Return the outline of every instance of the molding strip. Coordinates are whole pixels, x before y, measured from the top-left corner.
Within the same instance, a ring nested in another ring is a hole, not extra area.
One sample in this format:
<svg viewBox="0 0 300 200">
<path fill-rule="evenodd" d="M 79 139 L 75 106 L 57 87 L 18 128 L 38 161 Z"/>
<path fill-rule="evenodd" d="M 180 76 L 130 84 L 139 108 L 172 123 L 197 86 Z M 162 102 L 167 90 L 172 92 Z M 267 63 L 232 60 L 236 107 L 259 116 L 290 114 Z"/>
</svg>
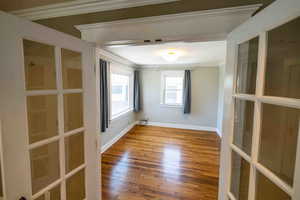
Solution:
<svg viewBox="0 0 300 200">
<path fill-rule="evenodd" d="M 74 0 L 74 1 L 63 3 L 59 3 L 50 5 L 42 6 L 27 9 L 17 10 L 9 13 L 16 15 L 20 17 L 24 17 L 32 21 L 37 20 L 66 16 L 75 15 L 105 11 L 112 10 L 134 7 L 166 3 L 178 1 L 179 0 Z"/>
<path fill-rule="evenodd" d="M 97 47 L 96 49 L 96 53 L 100 55 L 100 58 L 102 58 L 108 61 L 116 62 L 120 64 L 128 66 L 133 68 L 137 68 L 137 65 L 134 63 L 126 59 L 115 54 L 111 52 Z"/>
<path fill-rule="evenodd" d="M 185 64 L 163 65 L 138 65 L 136 68 L 140 70 L 167 70 L 165 71 L 172 70 L 187 70 L 185 69 L 194 70 L 200 68 L 219 68 L 220 66 L 219 64 L 213 65 L 204 65 L 200 63 L 195 63 L 193 64 Z"/>
<path fill-rule="evenodd" d="M 251 5 L 235 7 L 231 7 L 218 9 L 206 10 L 197 11 L 189 12 L 185 12 L 177 14 L 172 14 L 156 16 L 137 18 L 121 20 L 119 20 L 108 22 L 104 22 L 89 24 L 77 25 L 76 28 L 81 31 L 85 30 L 102 28 L 118 26 L 123 25 L 130 25 L 140 23 L 144 24 L 147 23 L 153 23 L 172 20 L 186 19 L 193 19 L 196 17 L 211 16 L 226 15 L 236 13 L 252 12 L 253 13 L 259 9 L 262 5 L 263 4 L 255 4 Z"/>
<path fill-rule="evenodd" d="M 115 137 L 107 143 L 102 146 L 101 144 L 101 154 L 103 153 L 115 143 L 120 139 L 127 133 L 137 124 L 138 124 L 138 121 L 137 121 L 133 123 L 128 126 L 124 129 Z"/>
<path fill-rule="evenodd" d="M 186 129 L 191 130 L 196 130 L 203 131 L 216 132 L 217 134 L 217 128 L 213 127 L 202 126 L 186 124 L 170 123 L 153 122 L 149 122 L 145 125 L 154 126 L 156 126 L 172 128 Z"/>
</svg>

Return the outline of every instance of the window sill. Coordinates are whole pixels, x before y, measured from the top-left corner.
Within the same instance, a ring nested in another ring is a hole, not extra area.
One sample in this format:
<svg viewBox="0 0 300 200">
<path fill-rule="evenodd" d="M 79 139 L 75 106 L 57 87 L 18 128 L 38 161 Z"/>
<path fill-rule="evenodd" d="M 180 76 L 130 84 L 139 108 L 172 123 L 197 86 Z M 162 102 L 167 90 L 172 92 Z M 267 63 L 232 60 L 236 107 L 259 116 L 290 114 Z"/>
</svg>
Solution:
<svg viewBox="0 0 300 200">
<path fill-rule="evenodd" d="M 133 108 L 130 108 L 126 110 L 114 116 L 113 115 L 110 121 L 113 122 L 118 120 L 128 115 L 128 114 L 133 112 Z"/>
<path fill-rule="evenodd" d="M 161 102 L 160 106 L 162 107 L 169 108 L 177 108 L 178 109 L 183 108 L 183 105 L 176 105 L 166 104 L 162 104 Z"/>
</svg>

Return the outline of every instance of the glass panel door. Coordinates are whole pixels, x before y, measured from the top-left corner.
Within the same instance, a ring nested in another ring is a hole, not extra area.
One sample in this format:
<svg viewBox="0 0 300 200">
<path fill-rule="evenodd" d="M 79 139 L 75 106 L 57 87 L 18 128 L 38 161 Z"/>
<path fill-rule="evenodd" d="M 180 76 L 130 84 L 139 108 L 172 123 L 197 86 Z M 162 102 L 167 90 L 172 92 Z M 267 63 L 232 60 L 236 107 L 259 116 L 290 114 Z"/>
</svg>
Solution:
<svg viewBox="0 0 300 200">
<path fill-rule="evenodd" d="M 254 38 L 237 45 L 237 54 L 235 76 L 236 77 L 233 98 L 232 134 L 230 143 L 231 153 L 230 182 L 228 192 L 228 197 L 233 200 L 299 200 L 295 198 L 296 190 L 300 190 L 295 185 L 297 169 L 296 165 L 299 148 L 300 114 L 300 17 L 274 28 Z M 263 62 L 258 62 L 260 58 Z"/>
<path fill-rule="evenodd" d="M 29 40 L 23 39 L 25 75 L 27 100 L 28 138 L 30 160 L 32 197 L 33 200 L 57 200 L 64 199 L 81 200 L 85 199 L 85 152 L 84 144 L 85 132 L 83 116 L 82 60 L 81 53 L 74 51 Z"/>
<path fill-rule="evenodd" d="M 1 93 L 0 104 L 0 164 L 0 200 L 3 194 L 5 200 L 17 200 L 21 199 L 42 200 L 91 199 L 100 199 L 100 165 L 97 145 L 99 144 L 97 131 L 98 123 L 96 87 L 97 83 L 94 69 L 95 57 L 95 47 L 89 43 L 29 21 L 0 11 L 1 36 L 0 41 L 0 89 Z"/>
</svg>

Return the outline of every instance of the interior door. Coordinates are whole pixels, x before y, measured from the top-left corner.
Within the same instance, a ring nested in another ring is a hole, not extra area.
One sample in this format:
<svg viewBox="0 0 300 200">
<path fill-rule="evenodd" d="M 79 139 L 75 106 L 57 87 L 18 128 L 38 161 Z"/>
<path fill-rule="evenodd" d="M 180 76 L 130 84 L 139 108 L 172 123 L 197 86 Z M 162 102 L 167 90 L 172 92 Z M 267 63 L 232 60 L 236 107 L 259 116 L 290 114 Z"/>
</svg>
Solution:
<svg viewBox="0 0 300 200">
<path fill-rule="evenodd" d="M 31 199 L 36 200 L 81 200 L 86 199 L 93 200 L 100 199 L 99 172 L 100 163 L 98 162 L 96 124 L 97 118 L 96 109 L 96 85 L 94 69 L 95 51 L 94 47 L 88 43 L 73 37 L 34 23 L 0 12 L 1 35 L 0 40 L 0 58 L 1 62 L 0 77 L 1 98 L 0 103 L 1 119 L 1 167 L 2 181 L 0 193 L 5 200 Z"/>
<path fill-rule="evenodd" d="M 300 77 L 300 0 L 278 0 L 273 3 L 236 29 L 228 37 L 227 58 L 225 82 L 225 91 L 222 148 L 221 159 L 219 200 L 300 200 L 300 194 Z"/>
</svg>

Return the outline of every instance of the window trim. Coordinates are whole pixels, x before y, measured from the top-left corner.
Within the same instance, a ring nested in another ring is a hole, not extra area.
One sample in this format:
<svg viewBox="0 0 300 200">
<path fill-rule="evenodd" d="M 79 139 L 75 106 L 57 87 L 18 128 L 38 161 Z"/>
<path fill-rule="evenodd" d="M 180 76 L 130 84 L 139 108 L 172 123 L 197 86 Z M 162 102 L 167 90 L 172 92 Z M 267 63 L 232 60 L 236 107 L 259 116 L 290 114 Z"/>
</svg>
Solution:
<svg viewBox="0 0 300 200">
<path fill-rule="evenodd" d="M 174 71 L 168 70 L 170 71 L 162 71 L 161 74 L 161 82 L 160 99 L 160 104 L 162 107 L 175 108 L 179 108 L 183 107 L 183 100 L 181 104 L 170 104 L 165 102 L 165 94 L 166 88 L 165 90 L 166 82 L 166 77 L 182 77 L 183 81 L 182 82 L 182 93 L 183 93 L 184 75 L 184 70 L 178 70 Z"/>
<path fill-rule="evenodd" d="M 111 62 L 110 64 L 109 82 L 109 104 L 110 108 L 109 113 L 109 120 L 112 121 L 119 120 L 117 119 L 121 118 L 129 113 L 133 111 L 133 70 L 130 69 L 125 66 L 119 65 L 121 64 Z M 112 104 L 111 99 L 112 101 L 112 83 L 111 78 L 112 74 L 120 75 L 129 77 L 129 95 L 128 93 L 129 99 L 129 107 L 114 115 L 112 113 Z"/>
</svg>

